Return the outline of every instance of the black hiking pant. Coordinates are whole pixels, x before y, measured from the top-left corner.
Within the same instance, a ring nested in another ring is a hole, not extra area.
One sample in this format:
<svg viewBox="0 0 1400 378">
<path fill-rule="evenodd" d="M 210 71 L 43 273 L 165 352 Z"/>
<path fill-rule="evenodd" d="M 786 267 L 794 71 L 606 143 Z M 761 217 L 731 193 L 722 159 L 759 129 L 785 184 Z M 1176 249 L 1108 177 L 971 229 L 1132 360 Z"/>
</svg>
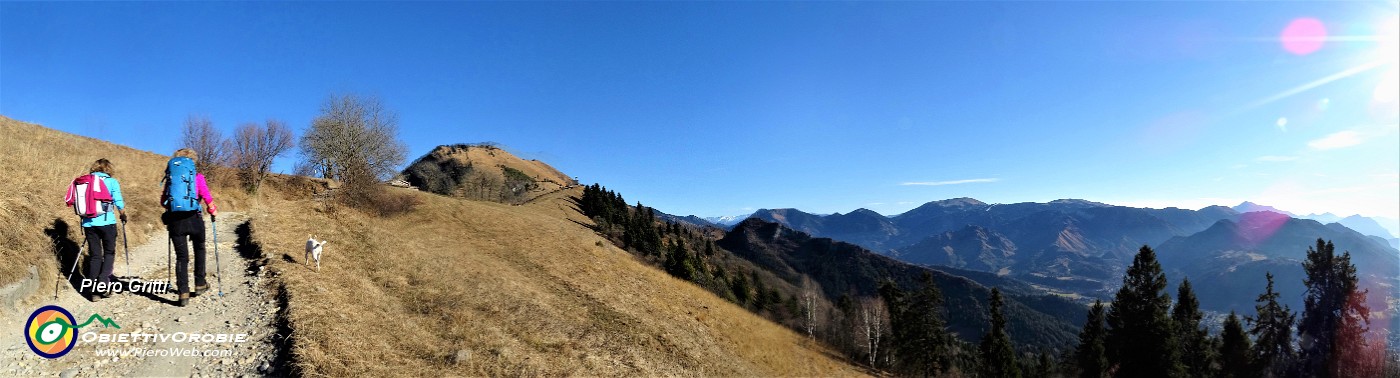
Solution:
<svg viewBox="0 0 1400 378">
<path fill-rule="evenodd" d="M 194 274 L 196 286 L 207 286 L 206 273 L 206 248 L 205 244 L 206 234 L 203 220 L 199 211 L 185 211 L 181 212 L 165 212 L 161 218 L 166 225 L 169 236 L 173 242 L 176 259 L 176 285 L 180 293 L 186 293 L 190 292 L 188 273 L 189 273 L 189 246 L 186 242 L 193 243 L 194 255 Z"/>
<path fill-rule="evenodd" d="M 116 256 L 115 244 L 117 231 L 117 226 L 115 224 L 103 226 L 83 227 L 88 250 L 87 265 L 85 277 L 103 283 L 109 282 L 113 273 Z"/>
</svg>

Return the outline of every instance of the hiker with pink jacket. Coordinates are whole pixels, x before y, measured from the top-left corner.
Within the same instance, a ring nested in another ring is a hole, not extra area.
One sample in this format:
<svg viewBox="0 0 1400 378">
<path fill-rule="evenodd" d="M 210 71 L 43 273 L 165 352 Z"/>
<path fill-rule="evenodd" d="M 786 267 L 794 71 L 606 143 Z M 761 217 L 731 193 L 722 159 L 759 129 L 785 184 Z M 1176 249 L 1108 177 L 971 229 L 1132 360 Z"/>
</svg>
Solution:
<svg viewBox="0 0 1400 378">
<path fill-rule="evenodd" d="M 204 175 L 196 172 L 195 167 L 197 156 L 195 150 L 183 148 L 176 151 L 168 163 L 162 192 L 161 203 L 167 210 L 162 216 L 162 220 L 174 245 L 176 260 L 176 284 L 179 294 L 178 305 L 182 307 L 186 306 L 190 297 L 197 296 L 210 289 L 206 278 L 206 233 L 201 210 L 207 210 L 212 222 L 216 217 L 217 210 L 209 190 Z M 194 291 L 189 290 L 189 242 L 193 244 L 194 254 Z"/>
</svg>

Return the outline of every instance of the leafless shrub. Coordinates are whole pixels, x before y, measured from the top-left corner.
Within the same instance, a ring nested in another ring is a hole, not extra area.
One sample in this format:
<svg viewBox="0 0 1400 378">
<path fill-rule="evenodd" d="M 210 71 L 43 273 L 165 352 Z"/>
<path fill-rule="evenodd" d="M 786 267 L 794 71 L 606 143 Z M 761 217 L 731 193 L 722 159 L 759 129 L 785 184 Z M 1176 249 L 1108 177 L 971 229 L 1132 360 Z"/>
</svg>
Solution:
<svg viewBox="0 0 1400 378">
<path fill-rule="evenodd" d="M 409 212 L 421 202 L 410 194 L 396 193 L 390 191 L 362 164 L 352 164 L 347 166 L 343 172 L 343 180 L 335 199 L 342 205 L 359 209 L 368 213 L 383 217 Z"/>
<path fill-rule="evenodd" d="M 293 136 L 291 131 L 284 122 L 273 119 L 268 119 L 263 127 L 253 123 L 245 123 L 236 130 L 232 144 L 232 161 L 245 188 L 255 194 L 268 174 L 274 159 L 284 154 L 294 146 Z"/>
<path fill-rule="evenodd" d="M 314 119 L 309 130 L 301 137 L 300 150 L 304 161 L 312 171 L 324 178 L 346 181 L 352 165 L 358 171 L 353 174 L 365 174 L 376 182 L 386 180 L 395 173 L 395 168 L 405 161 L 406 147 L 397 137 L 397 118 L 392 112 L 384 108 L 379 98 L 350 95 L 332 96 L 322 105 L 321 114 Z"/>
<path fill-rule="evenodd" d="M 212 122 L 207 116 L 191 114 L 186 119 L 183 125 L 181 143 L 182 147 L 193 149 L 197 155 L 196 170 L 208 176 L 214 174 L 217 167 L 226 165 L 228 161 L 227 154 L 229 143 L 223 136 L 221 131 L 213 126 Z"/>
<path fill-rule="evenodd" d="M 321 113 L 314 119 L 310 128 L 301 138 L 300 149 L 304 165 L 303 169 L 308 169 L 324 178 L 340 181 L 342 185 L 338 197 L 339 202 L 352 207 L 383 214 L 377 209 L 385 197 L 380 183 L 393 175 L 396 167 L 404 162 L 407 148 L 397 137 L 397 121 L 395 115 L 384 107 L 376 97 L 363 97 L 351 94 L 341 96 L 331 95 L 322 106 Z"/>
<path fill-rule="evenodd" d="M 368 200 L 368 210 L 382 217 L 387 217 L 410 212 L 421 204 L 421 200 L 417 197 L 410 193 L 399 193 L 391 190 L 381 189 Z"/>
</svg>

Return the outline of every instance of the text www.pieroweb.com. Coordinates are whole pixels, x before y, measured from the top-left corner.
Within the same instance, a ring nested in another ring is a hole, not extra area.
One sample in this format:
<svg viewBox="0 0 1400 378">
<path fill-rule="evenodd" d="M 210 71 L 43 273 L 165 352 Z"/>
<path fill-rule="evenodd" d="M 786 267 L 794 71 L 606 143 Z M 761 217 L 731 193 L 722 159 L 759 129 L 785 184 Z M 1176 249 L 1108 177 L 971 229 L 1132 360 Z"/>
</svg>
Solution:
<svg viewBox="0 0 1400 378">
<path fill-rule="evenodd" d="M 129 348 L 100 348 L 95 350 L 95 354 L 100 357 L 192 357 L 196 358 L 217 357 L 228 357 L 233 355 L 233 349 L 211 349 L 171 347 L 165 348 L 153 348 L 131 347 Z"/>
</svg>

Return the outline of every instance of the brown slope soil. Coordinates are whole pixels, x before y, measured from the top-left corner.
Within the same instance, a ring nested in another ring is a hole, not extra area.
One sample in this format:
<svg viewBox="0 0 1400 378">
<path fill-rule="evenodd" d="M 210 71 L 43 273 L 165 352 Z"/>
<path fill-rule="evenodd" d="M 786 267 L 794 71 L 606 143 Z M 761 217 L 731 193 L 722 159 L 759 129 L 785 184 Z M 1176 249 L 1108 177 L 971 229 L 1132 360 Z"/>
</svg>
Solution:
<svg viewBox="0 0 1400 378">
<path fill-rule="evenodd" d="M 370 219 L 344 208 L 329 211 L 311 200 L 275 200 L 253 222 L 254 237 L 275 261 L 271 266 L 286 284 L 294 340 L 291 350 L 299 371 L 308 375 L 630 375 L 634 376 L 681 375 L 857 375 L 861 372 L 790 330 L 752 314 L 704 290 L 644 264 L 587 229 L 589 220 L 578 214 L 569 198 L 582 192 L 572 188 L 522 206 L 461 200 L 402 190 L 424 201 L 415 212 L 386 219 Z M 328 240 L 320 273 L 305 265 L 301 247 L 309 233 Z"/>
</svg>

